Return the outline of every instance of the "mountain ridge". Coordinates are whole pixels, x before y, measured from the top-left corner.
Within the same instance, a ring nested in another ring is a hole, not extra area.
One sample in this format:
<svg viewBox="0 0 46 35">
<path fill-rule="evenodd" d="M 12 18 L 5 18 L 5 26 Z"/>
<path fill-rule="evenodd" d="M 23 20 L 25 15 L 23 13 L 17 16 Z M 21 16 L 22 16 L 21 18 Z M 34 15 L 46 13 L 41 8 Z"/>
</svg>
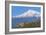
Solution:
<svg viewBox="0 0 46 35">
<path fill-rule="evenodd" d="M 13 18 L 17 18 L 24 17 L 30 17 L 37 16 L 35 17 L 40 16 L 40 13 L 33 10 L 27 10 L 29 11 L 25 12 L 24 13 L 17 16 L 13 16 Z"/>
</svg>

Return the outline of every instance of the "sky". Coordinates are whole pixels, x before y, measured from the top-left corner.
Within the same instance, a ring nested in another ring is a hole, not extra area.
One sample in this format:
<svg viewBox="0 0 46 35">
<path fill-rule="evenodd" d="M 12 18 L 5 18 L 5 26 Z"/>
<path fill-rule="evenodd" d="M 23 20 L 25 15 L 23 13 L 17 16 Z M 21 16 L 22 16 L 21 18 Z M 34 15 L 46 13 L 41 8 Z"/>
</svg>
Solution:
<svg viewBox="0 0 46 35">
<path fill-rule="evenodd" d="M 36 12 L 40 12 L 40 7 L 30 7 L 18 6 L 12 6 L 12 16 L 16 16 L 28 11 L 29 10 L 35 10 Z"/>
</svg>

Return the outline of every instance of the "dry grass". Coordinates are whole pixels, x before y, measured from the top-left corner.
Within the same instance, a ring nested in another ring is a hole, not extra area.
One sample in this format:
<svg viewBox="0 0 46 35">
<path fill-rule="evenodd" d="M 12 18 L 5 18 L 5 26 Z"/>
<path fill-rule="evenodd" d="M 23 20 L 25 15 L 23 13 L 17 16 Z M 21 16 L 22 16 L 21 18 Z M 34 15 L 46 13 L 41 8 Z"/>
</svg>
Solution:
<svg viewBox="0 0 46 35">
<path fill-rule="evenodd" d="M 23 24 L 21 25 L 18 26 L 20 27 L 15 27 L 17 28 L 29 28 L 40 27 L 40 22 L 25 22 L 24 25 Z M 24 26 L 22 27 L 21 27 L 22 25 Z M 19 24 L 19 23 L 18 22 L 18 24 Z"/>
</svg>

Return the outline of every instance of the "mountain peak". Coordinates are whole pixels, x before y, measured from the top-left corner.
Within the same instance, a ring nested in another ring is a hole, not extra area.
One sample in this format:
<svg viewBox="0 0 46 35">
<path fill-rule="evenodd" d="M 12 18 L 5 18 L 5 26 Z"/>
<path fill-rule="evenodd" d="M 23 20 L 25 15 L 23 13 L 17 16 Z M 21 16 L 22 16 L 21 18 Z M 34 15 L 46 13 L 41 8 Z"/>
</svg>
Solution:
<svg viewBox="0 0 46 35">
<path fill-rule="evenodd" d="M 25 12 L 24 13 L 17 16 L 12 16 L 17 18 L 24 17 L 31 17 L 36 16 L 36 17 L 40 16 L 40 13 L 36 11 L 32 10 L 27 10 L 29 11 Z"/>
</svg>

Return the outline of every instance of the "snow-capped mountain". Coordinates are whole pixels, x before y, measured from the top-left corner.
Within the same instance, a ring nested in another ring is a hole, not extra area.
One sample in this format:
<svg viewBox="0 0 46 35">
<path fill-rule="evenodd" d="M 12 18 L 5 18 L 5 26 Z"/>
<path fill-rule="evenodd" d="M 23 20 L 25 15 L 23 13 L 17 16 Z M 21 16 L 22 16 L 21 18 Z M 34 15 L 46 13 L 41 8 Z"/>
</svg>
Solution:
<svg viewBox="0 0 46 35">
<path fill-rule="evenodd" d="M 27 17 L 33 17 L 34 16 L 39 17 L 40 16 L 40 12 L 39 12 L 32 10 L 27 10 L 29 11 L 25 12 L 24 13 L 17 16 L 12 16 L 15 18 Z"/>
</svg>

